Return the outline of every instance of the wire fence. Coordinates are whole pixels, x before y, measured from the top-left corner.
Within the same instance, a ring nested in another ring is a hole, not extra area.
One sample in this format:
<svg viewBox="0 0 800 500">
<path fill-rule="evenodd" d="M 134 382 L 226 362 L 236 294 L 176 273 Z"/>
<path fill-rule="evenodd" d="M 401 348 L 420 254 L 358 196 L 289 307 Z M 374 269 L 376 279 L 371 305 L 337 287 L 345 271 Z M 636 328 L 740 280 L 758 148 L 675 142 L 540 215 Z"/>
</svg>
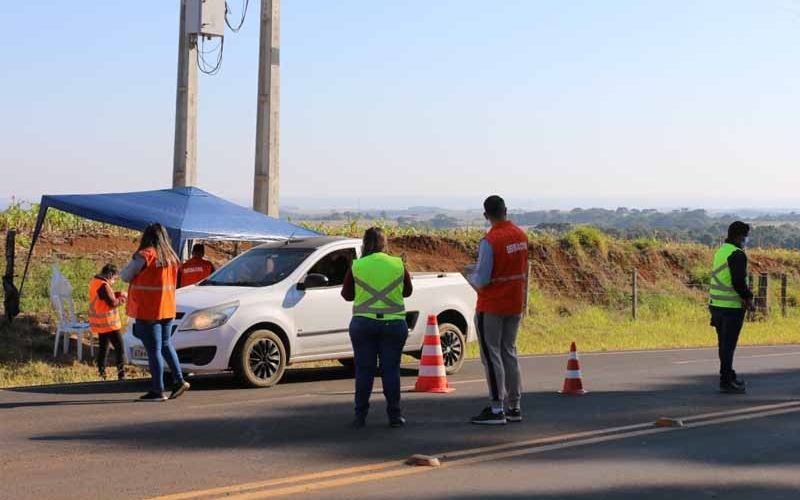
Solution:
<svg viewBox="0 0 800 500">
<path fill-rule="evenodd" d="M 629 311 L 630 319 L 634 320 L 656 308 L 668 307 L 667 300 L 676 298 L 683 304 L 695 304 L 698 309 L 707 309 L 709 283 L 707 277 L 687 278 L 666 274 L 658 275 L 651 269 L 627 269 L 604 266 L 588 269 L 577 266 L 558 266 L 548 263 L 529 261 L 529 289 L 567 300 L 582 301 Z M 774 316 L 785 317 L 798 313 L 798 287 L 799 283 L 792 272 L 769 272 L 748 275 L 748 284 L 754 294 L 754 310 L 748 312 L 747 318 L 752 321 L 763 320 Z"/>
</svg>

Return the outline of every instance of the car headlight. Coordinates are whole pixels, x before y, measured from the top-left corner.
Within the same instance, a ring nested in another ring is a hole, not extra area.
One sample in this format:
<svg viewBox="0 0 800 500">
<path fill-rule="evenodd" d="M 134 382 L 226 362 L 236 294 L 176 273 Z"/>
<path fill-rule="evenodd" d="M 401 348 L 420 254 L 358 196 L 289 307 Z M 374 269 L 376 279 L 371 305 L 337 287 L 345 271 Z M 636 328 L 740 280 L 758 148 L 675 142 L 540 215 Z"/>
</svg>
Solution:
<svg viewBox="0 0 800 500">
<path fill-rule="evenodd" d="M 230 318 L 239 306 L 239 301 L 234 302 L 196 311 L 190 314 L 181 324 L 177 330 L 184 331 L 194 330 L 199 331 L 212 329 L 224 325 Z"/>
</svg>

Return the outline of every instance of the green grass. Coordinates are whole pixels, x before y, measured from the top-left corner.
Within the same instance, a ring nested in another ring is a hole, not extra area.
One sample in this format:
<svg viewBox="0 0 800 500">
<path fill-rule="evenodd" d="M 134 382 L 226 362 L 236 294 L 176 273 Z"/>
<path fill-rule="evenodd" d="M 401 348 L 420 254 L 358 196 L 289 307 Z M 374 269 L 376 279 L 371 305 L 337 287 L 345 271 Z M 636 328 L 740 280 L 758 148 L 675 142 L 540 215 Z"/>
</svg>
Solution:
<svg viewBox="0 0 800 500">
<path fill-rule="evenodd" d="M 621 304 L 609 307 L 593 305 L 564 298 L 546 296 L 535 290 L 531 295 L 531 315 L 523 320 L 517 343 L 519 354 L 547 354 L 568 352 L 571 341 L 576 341 L 579 351 L 607 351 L 716 346 L 716 333 L 709 323 L 709 313 L 703 302 L 703 294 L 646 294 L 641 297 L 637 321 L 632 321 L 629 308 Z M 772 301 L 772 316 L 766 320 L 745 323 L 739 345 L 768 345 L 800 343 L 800 309 L 790 306 L 787 319 L 780 316 L 780 308 L 776 301 Z M 468 352 L 471 358 L 479 356 L 477 344 L 470 344 Z"/>
<path fill-rule="evenodd" d="M 55 384 L 97 381 L 101 380 L 95 368 L 88 365 L 76 362 L 69 364 L 62 364 L 32 360 L 26 362 L 0 363 L 0 388 Z"/>
</svg>

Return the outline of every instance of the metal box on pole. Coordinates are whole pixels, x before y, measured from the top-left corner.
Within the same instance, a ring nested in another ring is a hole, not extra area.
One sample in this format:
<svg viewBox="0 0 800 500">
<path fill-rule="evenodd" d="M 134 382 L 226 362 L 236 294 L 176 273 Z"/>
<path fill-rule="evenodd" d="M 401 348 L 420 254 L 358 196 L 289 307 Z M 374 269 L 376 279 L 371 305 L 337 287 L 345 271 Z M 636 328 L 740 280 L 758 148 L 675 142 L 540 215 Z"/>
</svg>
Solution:
<svg viewBox="0 0 800 500">
<path fill-rule="evenodd" d="M 186 25 L 187 34 L 208 37 L 223 37 L 225 28 L 225 0 L 187 0 Z"/>
</svg>

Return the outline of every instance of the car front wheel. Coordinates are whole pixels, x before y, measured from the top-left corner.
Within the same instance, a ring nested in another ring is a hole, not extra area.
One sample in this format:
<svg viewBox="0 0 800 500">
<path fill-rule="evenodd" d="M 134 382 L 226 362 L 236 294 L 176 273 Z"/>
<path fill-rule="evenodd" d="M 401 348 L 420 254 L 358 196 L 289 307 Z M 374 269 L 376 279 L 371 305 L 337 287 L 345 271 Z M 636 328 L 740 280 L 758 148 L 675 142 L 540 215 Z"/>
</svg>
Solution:
<svg viewBox="0 0 800 500">
<path fill-rule="evenodd" d="M 280 337 L 270 330 L 254 330 L 248 334 L 235 356 L 232 364 L 237 378 L 245 385 L 252 387 L 269 387 L 276 384 L 282 377 L 287 363 L 285 347 Z"/>
</svg>

